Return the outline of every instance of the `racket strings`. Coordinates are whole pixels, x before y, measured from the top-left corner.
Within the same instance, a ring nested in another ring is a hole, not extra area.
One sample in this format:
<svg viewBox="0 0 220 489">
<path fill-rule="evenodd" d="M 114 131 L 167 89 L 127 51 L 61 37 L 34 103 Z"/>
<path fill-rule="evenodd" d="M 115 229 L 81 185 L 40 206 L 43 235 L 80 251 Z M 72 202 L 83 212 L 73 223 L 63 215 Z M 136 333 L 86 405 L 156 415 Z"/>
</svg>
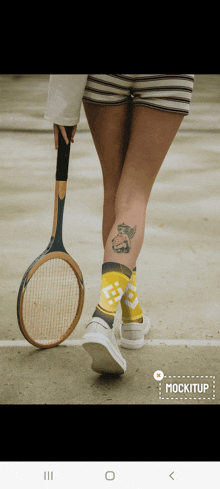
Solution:
<svg viewBox="0 0 220 489">
<path fill-rule="evenodd" d="M 69 264 L 62 259 L 55 258 L 44 262 L 35 272 L 28 283 L 25 291 L 23 305 L 23 319 L 26 330 L 31 337 L 35 340 L 45 344 L 59 340 L 67 331 L 71 325 L 76 315 L 79 303 L 79 296 L 80 292 L 77 278 L 73 270 Z"/>
</svg>

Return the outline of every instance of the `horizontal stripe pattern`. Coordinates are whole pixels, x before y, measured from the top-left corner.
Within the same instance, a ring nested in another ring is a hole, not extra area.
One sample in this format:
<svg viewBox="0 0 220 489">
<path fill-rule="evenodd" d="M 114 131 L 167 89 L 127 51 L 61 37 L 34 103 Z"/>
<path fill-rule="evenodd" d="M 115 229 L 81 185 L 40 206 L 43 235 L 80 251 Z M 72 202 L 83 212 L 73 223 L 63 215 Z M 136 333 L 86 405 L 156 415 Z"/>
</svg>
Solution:
<svg viewBox="0 0 220 489">
<path fill-rule="evenodd" d="M 187 115 L 189 112 L 189 106 L 191 99 L 194 83 L 194 75 L 89 75 L 83 98 L 85 100 L 101 104 L 119 105 L 125 103 L 132 98 L 134 105 L 140 105 L 158 109 L 180 113 Z"/>
</svg>

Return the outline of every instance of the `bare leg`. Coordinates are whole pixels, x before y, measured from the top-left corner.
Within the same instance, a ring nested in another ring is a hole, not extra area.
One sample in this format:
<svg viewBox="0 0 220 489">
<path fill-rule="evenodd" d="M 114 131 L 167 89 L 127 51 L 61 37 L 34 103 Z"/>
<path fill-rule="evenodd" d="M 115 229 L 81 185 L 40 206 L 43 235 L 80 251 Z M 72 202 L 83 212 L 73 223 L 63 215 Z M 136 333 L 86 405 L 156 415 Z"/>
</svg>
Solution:
<svg viewBox="0 0 220 489">
<path fill-rule="evenodd" d="M 148 107 L 136 106 L 133 110 L 129 143 L 115 200 L 115 220 L 105 245 L 104 262 L 118 262 L 126 266 L 132 270 L 134 268 L 143 243 L 144 236 L 146 211 L 147 205 L 154 182 L 170 146 L 176 134 L 183 119 L 184 115 L 147 108 Z"/>
<path fill-rule="evenodd" d="M 84 101 L 84 105 L 85 111 L 91 132 L 101 165 L 103 175 L 104 193 L 103 216 L 102 234 L 104 247 L 115 220 L 115 199 L 120 179 L 126 153 L 127 149 L 130 127 L 130 103 L 117 106 L 104 106 Z"/>
</svg>

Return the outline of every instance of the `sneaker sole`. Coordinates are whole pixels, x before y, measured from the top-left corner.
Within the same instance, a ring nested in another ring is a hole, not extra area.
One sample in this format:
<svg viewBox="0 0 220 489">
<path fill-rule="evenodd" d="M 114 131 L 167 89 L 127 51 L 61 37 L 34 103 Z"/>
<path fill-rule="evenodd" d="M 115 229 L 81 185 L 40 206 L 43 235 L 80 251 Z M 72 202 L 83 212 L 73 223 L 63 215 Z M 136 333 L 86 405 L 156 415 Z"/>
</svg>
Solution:
<svg viewBox="0 0 220 489">
<path fill-rule="evenodd" d="M 144 338 L 139 340 L 130 340 L 123 338 L 121 338 L 120 342 L 120 346 L 124 348 L 131 349 L 137 349 L 141 348 L 144 344 Z"/>
<path fill-rule="evenodd" d="M 92 358 L 92 363 L 91 367 L 95 372 L 100 373 L 123 374 L 126 370 L 126 360 L 119 356 L 117 351 L 109 340 L 104 336 L 97 333 L 89 333 L 84 335 L 82 343 L 83 348 L 85 349 Z"/>
</svg>

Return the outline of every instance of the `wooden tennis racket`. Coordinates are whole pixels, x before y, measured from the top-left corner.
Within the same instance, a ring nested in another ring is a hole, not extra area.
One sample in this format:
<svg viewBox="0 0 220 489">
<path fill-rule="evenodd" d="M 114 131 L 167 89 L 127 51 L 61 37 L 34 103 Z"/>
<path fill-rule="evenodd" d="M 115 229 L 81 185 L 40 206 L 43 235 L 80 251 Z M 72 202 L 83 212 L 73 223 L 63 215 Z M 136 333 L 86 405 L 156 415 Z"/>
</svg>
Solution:
<svg viewBox="0 0 220 489">
<path fill-rule="evenodd" d="M 34 260 L 25 273 L 21 282 L 18 294 L 17 305 L 17 316 L 20 329 L 25 338 L 33 345 L 40 348 L 48 348 L 56 346 L 65 340 L 72 332 L 76 326 L 81 316 L 84 300 L 84 290 L 83 277 L 80 268 L 67 252 L 63 244 L 62 232 L 63 216 L 67 184 L 69 161 L 72 127 L 65 127 L 69 142 L 68 146 L 59 130 L 59 147 L 57 153 L 57 161 L 55 195 L 54 215 L 52 233 L 50 241 L 45 251 Z"/>
</svg>

